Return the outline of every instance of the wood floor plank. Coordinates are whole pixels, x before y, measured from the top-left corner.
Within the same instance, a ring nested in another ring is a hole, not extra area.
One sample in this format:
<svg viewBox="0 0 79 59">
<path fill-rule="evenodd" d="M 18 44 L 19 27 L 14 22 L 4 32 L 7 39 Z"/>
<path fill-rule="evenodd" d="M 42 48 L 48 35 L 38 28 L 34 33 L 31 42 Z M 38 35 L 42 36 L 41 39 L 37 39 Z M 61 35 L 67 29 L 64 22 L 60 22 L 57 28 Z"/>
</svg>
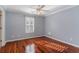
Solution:
<svg viewBox="0 0 79 59">
<path fill-rule="evenodd" d="M 35 46 L 35 52 L 38 53 L 79 53 L 79 48 L 66 44 L 62 42 L 56 41 L 56 40 L 45 37 L 39 37 L 35 38 L 27 39 L 11 42 L 6 43 L 6 45 L 5 46 L 0 48 L 0 53 L 25 53 L 25 49 L 26 51 L 25 47 L 27 47 L 27 45 L 34 44 Z"/>
</svg>

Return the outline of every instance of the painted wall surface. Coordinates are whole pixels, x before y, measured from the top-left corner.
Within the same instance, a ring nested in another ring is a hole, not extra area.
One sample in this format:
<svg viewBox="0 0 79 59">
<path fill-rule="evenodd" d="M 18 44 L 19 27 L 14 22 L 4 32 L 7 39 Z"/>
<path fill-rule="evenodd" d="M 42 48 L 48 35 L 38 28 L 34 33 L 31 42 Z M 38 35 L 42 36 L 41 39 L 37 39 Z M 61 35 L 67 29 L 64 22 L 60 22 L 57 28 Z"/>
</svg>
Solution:
<svg viewBox="0 0 79 59">
<path fill-rule="evenodd" d="M 35 32 L 33 33 L 28 33 L 30 34 L 25 33 L 25 18 L 24 20 L 25 14 L 18 13 L 6 11 L 6 41 L 9 40 L 17 39 L 22 38 L 26 38 L 38 36 L 46 35 L 52 37 L 54 37 L 62 41 L 68 42 L 69 43 L 74 44 L 79 46 L 79 7 L 73 7 L 75 8 L 68 9 L 54 14 L 47 16 L 46 16 L 45 20 L 44 17 L 33 16 L 35 17 Z"/>
<path fill-rule="evenodd" d="M 25 33 L 25 14 L 21 13 L 23 14 L 19 13 L 17 13 L 9 11 L 6 11 L 6 41 L 9 40 L 18 39 L 23 38 L 27 38 L 39 36 L 42 36 L 44 32 L 44 28 L 43 30 L 44 26 L 44 22 L 43 17 L 34 16 L 30 16 L 30 17 L 34 17 L 35 19 L 35 29 L 34 33 L 27 33 L 29 34 Z M 26 16 L 27 16 L 27 15 L 26 14 Z"/>
<path fill-rule="evenodd" d="M 56 13 L 51 15 L 50 14 L 47 18 L 46 16 L 45 27 L 45 35 L 56 38 L 62 41 L 68 42 L 69 43 L 74 44 L 78 46 L 79 46 L 79 6 L 72 8 Z"/>
</svg>

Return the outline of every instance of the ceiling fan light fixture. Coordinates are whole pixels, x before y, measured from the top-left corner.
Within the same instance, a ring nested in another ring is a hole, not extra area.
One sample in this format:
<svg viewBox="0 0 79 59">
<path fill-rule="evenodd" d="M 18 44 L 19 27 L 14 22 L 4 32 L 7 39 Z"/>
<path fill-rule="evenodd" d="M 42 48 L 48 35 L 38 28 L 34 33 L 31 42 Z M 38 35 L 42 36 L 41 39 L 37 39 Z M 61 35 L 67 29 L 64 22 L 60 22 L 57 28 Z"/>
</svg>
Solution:
<svg viewBox="0 0 79 59">
<path fill-rule="evenodd" d="M 44 11 L 42 9 L 46 6 L 44 5 L 38 5 L 37 10 L 36 8 L 37 14 L 38 16 L 39 14 L 39 16 L 44 14 Z"/>
</svg>

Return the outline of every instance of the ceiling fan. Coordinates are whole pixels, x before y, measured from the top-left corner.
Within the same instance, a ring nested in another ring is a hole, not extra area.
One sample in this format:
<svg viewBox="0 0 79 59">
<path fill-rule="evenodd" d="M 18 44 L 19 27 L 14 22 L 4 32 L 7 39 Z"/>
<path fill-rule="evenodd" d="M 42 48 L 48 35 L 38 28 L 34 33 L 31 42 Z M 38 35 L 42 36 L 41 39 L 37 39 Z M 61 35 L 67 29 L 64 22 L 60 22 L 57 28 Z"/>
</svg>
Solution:
<svg viewBox="0 0 79 59">
<path fill-rule="evenodd" d="M 44 12 L 43 7 L 44 9 L 45 5 L 38 5 L 36 9 L 37 15 L 43 15 Z"/>
</svg>

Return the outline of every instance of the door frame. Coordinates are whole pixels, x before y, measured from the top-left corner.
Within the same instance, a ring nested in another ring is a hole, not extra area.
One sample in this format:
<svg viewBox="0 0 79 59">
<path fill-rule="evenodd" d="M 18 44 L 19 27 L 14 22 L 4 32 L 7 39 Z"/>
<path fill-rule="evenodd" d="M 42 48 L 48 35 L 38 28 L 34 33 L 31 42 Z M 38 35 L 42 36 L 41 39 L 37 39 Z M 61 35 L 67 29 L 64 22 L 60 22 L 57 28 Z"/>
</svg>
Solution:
<svg viewBox="0 0 79 59">
<path fill-rule="evenodd" d="M 6 42 L 5 41 L 5 11 L 1 6 L 0 9 L 2 11 L 1 22 L 2 26 L 1 24 L 2 28 L 1 35 L 2 36 L 1 41 L 2 39 L 2 46 L 4 46 Z"/>
</svg>

